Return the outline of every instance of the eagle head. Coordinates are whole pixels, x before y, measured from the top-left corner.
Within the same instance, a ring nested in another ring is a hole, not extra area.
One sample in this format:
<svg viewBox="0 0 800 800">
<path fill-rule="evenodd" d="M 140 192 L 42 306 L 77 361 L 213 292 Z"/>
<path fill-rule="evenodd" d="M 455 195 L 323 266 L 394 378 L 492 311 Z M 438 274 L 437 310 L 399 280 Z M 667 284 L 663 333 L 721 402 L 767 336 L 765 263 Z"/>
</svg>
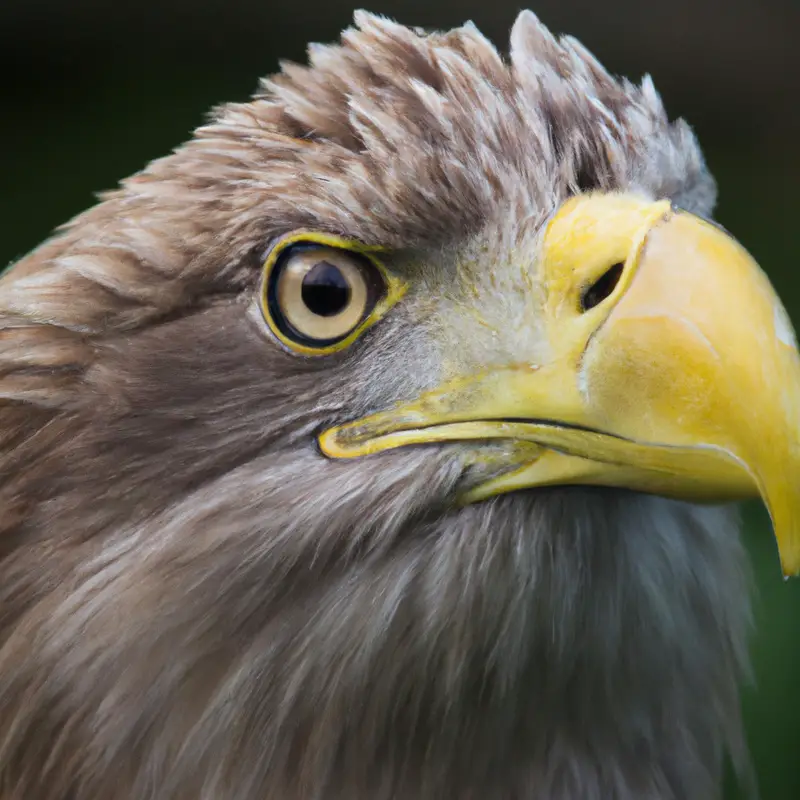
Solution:
<svg viewBox="0 0 800 800">
<path fill-rule="evenodd" d="M 730 500 L 761 495 L 771 512 L 786 574 L 800 570 L 797 482 L 785 479 L 800 463 L 800 361 L 786 312 L 752 258 L 711 219 L 716 188 L 688 125 L 669 121 L 652 83 L 613 79 L 575 39 L 553 37 L 530 12 L 517 17 L 506 59 L 472 26 L 429 35 L 361 12 L 338 46 L 311 46 L 308 66 L 285 64 L 250 102 L 225 105 L 184 145 L 132 177 L 7 272 L 0 283 L 0 527 L 0 794 L 10 800 L 257 800 L 490 800 L 591 798 L 708 800 L 718 796 L 723 753 L 745 762 L 736 688 L 746 662 L 747 572 Z"/>
</svg>

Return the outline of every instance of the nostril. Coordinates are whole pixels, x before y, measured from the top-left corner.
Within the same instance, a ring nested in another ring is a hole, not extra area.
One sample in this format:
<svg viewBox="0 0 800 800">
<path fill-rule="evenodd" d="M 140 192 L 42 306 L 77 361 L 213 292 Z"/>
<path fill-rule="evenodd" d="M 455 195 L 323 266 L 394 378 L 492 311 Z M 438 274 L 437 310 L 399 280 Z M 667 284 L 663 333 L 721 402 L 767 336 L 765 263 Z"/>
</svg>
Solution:
<svg viewBox="0 0 800 800">
<path fill-rule="evenodd" d="M 581 297 L 581 311 L 585 312 L 597 306 L 610 296 L 616 287 L 622 275 L 624 264 L 620 263 L 616 263 L 607 270 L 592 284 L 584 291 Z"/>
</svg>

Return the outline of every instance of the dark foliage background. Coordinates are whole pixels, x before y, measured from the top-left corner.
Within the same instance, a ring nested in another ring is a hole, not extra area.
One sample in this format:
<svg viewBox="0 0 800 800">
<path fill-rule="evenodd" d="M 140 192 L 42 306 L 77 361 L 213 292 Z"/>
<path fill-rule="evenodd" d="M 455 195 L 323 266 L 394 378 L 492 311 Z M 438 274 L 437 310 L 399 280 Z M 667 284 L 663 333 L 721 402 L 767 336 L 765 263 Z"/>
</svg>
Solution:
<svg viewBox="0 0 800 800">
<path fill-rule="evenodd" d="M 245 98 L 255 89 L 258 77 L 275 70 L 279 58 L 303 59 L 307 40 L 330 41 L 351 20 L 352 0 L 306 0 L 294 4 L 272 0 L 60 0 L 0 0 L 0 266 L 12 262 L 47 236 L 52 228 L 92 203 L 94 195 L 182 141 L 213 104 Z M 635 77 L 650 71 L 674 115 L 686 116 L 697 130 L 721 189 L 718 218 L 749 248 L 771 276 L 796 322 L 800 324 L 800 199 L 797 188 L 800 171 L 800 1 L 791 0 L 672 0 L 668 3 L 633 0 L 530 0 L 532 7 L 554 31 L 574 33 L 612 70 Z M 750 741 L 764 800 L 800 799 L 800 582 L 782 582 L 768 516 L 758 504 L 746 507 L 747 532 L 758 588 L 754 652 L 756 687 L 745 692 L 744 703 Z M 521 0 L 374 0 L 371 7 L 409 24 L 449 28 L 470 18 L 502 47 Z"/>
</svg>

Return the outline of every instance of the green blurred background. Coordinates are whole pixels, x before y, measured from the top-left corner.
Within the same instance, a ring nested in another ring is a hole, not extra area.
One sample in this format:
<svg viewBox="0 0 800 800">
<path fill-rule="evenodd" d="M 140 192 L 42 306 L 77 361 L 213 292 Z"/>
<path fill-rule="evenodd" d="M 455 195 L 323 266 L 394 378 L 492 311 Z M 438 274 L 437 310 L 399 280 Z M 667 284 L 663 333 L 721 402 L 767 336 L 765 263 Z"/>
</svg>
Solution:
<svg viewBox="0 0 800 800">
<path fill-rule="evenodd" d="M 47 236 L 51 229 L 93 202 L 93 195 L 183 141 L 215 103 L 245 99 L 256 87 L 258 77 L 274 71 L 280 58 L 303 59 L 306 41 L 331 41 L 351 19 L 352 0 L 305 0 L 301 3 L 258 0 L 147 0 L 125 4 L 116 0 L 0 0 L 0 159 L 0 266 L 12 262 Z M 635 77 L 650 71 L 673 116 L 686 116 L 696 129 L 720 186 L 719 220 L 742 240 L 771 276 L 797 325 L 800 320 L 800 197 L 796 188 L 800 174 L 800 2 L 796 0 L 672 0 L 668 3 L 633 0 L 533 0 L 530 5 L 553 30 L 575 34 L 613 71 Z M 753 639 L 756 686 L 745 691 L 744 704 L 749 738 L 764 800 L 800 800 L 800 582 L 782 582 L 768 516 L 755 503 L 745 509 L 747 536 L 757 579 L 756 624 Z M 450 27 L 471 19 L 502 48 L 521 0 L 375 0 L 370 7 L 412 25 Z"/>
</svg>

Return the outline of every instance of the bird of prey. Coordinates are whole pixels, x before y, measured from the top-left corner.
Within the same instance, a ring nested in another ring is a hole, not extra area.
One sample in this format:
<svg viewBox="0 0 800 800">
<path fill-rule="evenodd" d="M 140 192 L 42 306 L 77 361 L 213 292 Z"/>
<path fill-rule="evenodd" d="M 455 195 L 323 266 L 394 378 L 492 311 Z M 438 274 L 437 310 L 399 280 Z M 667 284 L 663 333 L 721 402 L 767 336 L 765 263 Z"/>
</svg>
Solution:
<svg viewBox="0 0 800 800">
<path fill-rule="evenodd" d="M 556 38 L 527 11 L 515 21 L 505 56 L 472 26 L 431 34 L 360 12 L 337 46 L 310 46 L 308 65 L 284 64 L 251 101 L 225 105 L 184 145 L 124 182 L 9 270 L 0 282 L 0 525 L 0 798 L 14 800 L 704 800 L 718 797 L 725 754 L 746 765 L 737 686 L 747 670 L 748 570 L 738 533 L 734 500 L 761 495 L 771 512 L 785 575 L 800 570 L 796 471 L 800 462 L 800 361 L 786 312 L 756 262 L 711 218 L 716 188 L 688 124 L 669 121 L 652 81 L 616 80 L 573 38 Z"/>
</svg>

